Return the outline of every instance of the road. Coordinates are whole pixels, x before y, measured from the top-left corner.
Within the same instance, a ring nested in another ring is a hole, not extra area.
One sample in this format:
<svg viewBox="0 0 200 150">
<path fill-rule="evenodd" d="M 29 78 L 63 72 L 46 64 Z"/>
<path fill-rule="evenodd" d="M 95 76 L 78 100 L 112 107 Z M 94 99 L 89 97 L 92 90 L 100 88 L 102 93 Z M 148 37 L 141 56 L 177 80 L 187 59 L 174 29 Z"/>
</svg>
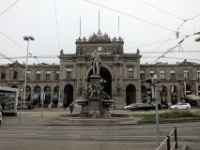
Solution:
<svg viewBox="0 0 200 150">
<path fill-rule="evenodd" d="M 74 150 L 131 150 L 135 149 L 142 150 L 152 150 L 156 148 L 156 125 L 152 124 L 140 125 L 141 124 L 133 125 L 127 125 L 91 126 L 80 126 L 65 125 L 61 124 L 53 125 L 49 123 L 56 117 L 43 113 L 47 116 L 41 117 L 36 115 L 32 115 L 37 112 L 30 112 L 26 111 L 22 113 L 22 123 L 17 125 L 18 118 L 14 121 L 13 117 L 9 118 L 5 118 L 5 121 L 3 125 L 0 129 L 0 149 L 3 150 L 36 150 L 65 150 L 67 149 Z M 200 150 L 200 122 L 189 122 L 187 123 L 179 123 L 161 124 L 159 125 L 160 131 L 160 141 L 163 141 L 166 136 L 172 131 L 174 127 L 177 127 L 178 133 L 179 149 L 181 149 L 181 146 L 185 144 L 189 146 L 189 150 Z M 29 124 L 23 123 L 26 117 L 33 122 Z M 42 123 L 41 118 L 46 122 L 46 124 Z M 8 119 L 12 119 L 14 122 L 13 123 Z M 124 111 L 121 110 L 117 112 Z"/>
</svg>

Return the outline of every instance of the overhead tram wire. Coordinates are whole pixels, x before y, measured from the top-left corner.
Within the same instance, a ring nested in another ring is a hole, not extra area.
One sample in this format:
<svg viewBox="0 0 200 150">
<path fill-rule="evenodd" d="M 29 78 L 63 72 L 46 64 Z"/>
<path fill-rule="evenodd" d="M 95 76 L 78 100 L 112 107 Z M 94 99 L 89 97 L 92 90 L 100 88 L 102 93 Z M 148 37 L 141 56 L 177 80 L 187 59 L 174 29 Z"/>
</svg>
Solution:
<svg viewBox="0 0 200 150">
<path fill-rule="evenodd" d="M 10 6 L 1 13 L 0 14 L 1 15 L 11 8 L 13 6 L 18 2 L 19 2 L 19 0 L 17 1 Z"/>
<path fill-rule="evenodd" d="M 156 44 L 169 41 L 176 40 L 178 38 L 173 38 L 175 39 L 170 39 L 163 41 L 162 41 L 151 43 L 146 44 L 137 46 L 124 49 L 125 50 L 129 50 L 130 49 L 142 47 Z"/>
<path fill-rule="evenodd" d="M 56 0 L 54 0 L 55 5 L 55 9 L 56 23 L 57 33 L 58 47 L 58 52 L 60 48 L 59 47 L 59 37 L 58 26 L 58 22 L 57 13 Z"/>
<path fill-rule="evenodd" d="M 176 47 L 181 46 L 181 45 L 184 41 L 185 39 L 195 35 L 200 34 L 200 32 L 198 32 L 191 35 L 186 36 L 188 37 L 182 39 L 182 40 L 178 42 L 178 44 L 171 48 L 166 51 L 163 55 L 159 56 L 156 60 L 151 63 L 151 64 L 158 61 L 160 59 L 166 57 L 164 56 L 170 52 L 174 52 L 173 51 Z"/>
<path fill-rule="evenodd" d="M 85 1 L 94 5 L 95 5 L 108 9 L 122 14 L 130 17 L 141 21 L 155 26 L 168 30 L 173 32 L 177 32 L 173 30 L 163 26 L 157 24 L 149 21 L 138 18 L 133 16 L 120 11 L 116 10 L 112 8 L 110 8 L 106 6 L 101 5 L 87 0 L 83 0 Z"/>
<path fill-rule="evenodd" d="M 174 17 L 183 21 L 185 20 L 172 14 L 168 12 L 154 6 L 140 0 L 137 0 L 140 2 L 154 8 L 159 10 Z"/>
<path fill-rule="evenodd" d="M 26 52 L 27 52 L 27 50 L 21 46 L 16 42 L 9 37 L 7 35 L 0 31 L 1 34 L 14 43 L 19 47 Z M 36 56 L 31 56 L 36 59 L 39 64 L 39 61 Z M 29 54 L 30 54 L 30 53 L 29 52 Z M 31 53 L 31 55 L 32 55 L 32 54 Z M 10 58 L 10 57 L 9 56 L 9 58 Z M 42 61 L 43 61 L 43 60 L 42 59 Z"/>
<path fill-rule="evenodd" d="M 179 27 L 183 27 L 181 26 L 186 22 L 199 16 L 200 16 L 200 14 L 199 14 L 195 16 L 183 21 L 183 23 L 178 27 L 176 31 L 177 31 L 181 28 Z M 160 48 L 173 34 L 169 36 L 160 46 L 153 51 L 154 52 Z M 146 59 L 142 59 L 141 62 L 145 60 Z M 187 39 L 187 37 L 189 35 L 185 35 Z M 151 55 L 150 53 L 148 56 Z M 182 35 L 184 35 L 183 33 Z M 195 34 L 195 33 L 194 32 L 194 34 Z M 143 58 L 144 58 L 144 57 L 143 56 Z"/>
</svg>

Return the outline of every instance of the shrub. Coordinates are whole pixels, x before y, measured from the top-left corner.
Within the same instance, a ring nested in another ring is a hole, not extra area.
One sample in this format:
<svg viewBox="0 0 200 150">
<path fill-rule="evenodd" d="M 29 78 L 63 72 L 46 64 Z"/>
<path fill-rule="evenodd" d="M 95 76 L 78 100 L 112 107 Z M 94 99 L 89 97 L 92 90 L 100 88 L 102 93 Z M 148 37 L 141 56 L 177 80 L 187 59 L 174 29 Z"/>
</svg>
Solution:
<svg viewBox="0 0 200 150">
<path fill-rule="evenodd" d="M 161 116 L 159 117 L 166 118 L 174 118 L 189 117 L 194 117 L 195 115 L 195 117 L 199 115 L 200 117 L 200 111 L 198 114 L 194 115 L 195 114 L 189 111 L 168 111 L 159 115 Z"/>
</svg>

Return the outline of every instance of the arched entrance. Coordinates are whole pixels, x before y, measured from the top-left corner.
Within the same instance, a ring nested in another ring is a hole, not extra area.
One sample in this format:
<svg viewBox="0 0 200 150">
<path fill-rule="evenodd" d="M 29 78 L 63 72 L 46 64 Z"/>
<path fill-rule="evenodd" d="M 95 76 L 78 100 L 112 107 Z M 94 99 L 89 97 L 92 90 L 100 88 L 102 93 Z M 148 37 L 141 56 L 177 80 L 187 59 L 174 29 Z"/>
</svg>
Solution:
<svg viewBox="0 0 200 150">
<path fill-rule="evenodd" d="M 56 105 L 58 104 L 58 100 L 59 96 L 58 98 L 59 90 L 59 86 L 56 86 L 54 89 L 53 98 L 52 96 L 53 102 L 53 104 Z"/>
<path fill-rule="evenodd" d="M 44 89 L 45 96 L 44 105 L 46 105 L 50 104 L 51 96 L 51 88 L 49 86 L 45 86 Z"/>
<path fill-rule="evenodd" d="M 109 96 L 111 100 L 112 98 L 112 94 L 111 90 L 112 92 L 111 88 L 112 90 L 112 86 L 111 82 L 112 84 L 111 80 L 112 82 L 112 77 L 110 72 L 107 68 L 103 67 L 101 67 L 100 70 L 100 76 L 102 77 L 101 81 L 101 85 L 102 84 L 104 88 L 104 92 L 106 92 Z M 90 82 L 89 78 L 92 74 L 93 72 L 92 68 L 88 75 L 88 79 L 87 77 L 88 82 Z M 107 99 L 109 99 L 108 97 Z"/>
<path fill-rule="evenodd" d="M 172 105 L 177 104 L 178 100 L 177 99 L 178 91 L 177 86 L 173 85 L 170 86 L 171 99 L 171 103 Z"/>
<path fill-rule="evenodd" d="M 64 102 L 62 103 L 65 103 L 68 107 L 70 103 L 71 104 L 73 101 L 73 89 L 72 85 L 69 85 L 69 84 L 65 86 L 64 91 Z"/>
<path fill-rule="evenodd" d="M 126 104 L 128 105 L 134 103 L 136 103 L 136 89 L 134 85 L 131 84 L 127 86 L 126 89 Z"/>
<path fill-rule="evenodd" d="M 143 84 L 141 87 L 141 98 L 143 103 L 146 103 L 147 101 L 147 89 Z"/>
<path fill-rule="evenodd" d="M 34 92 L 32 96 L 33 104 L 34 105 L 38 105 L 40 102 L 40 96 L 41 88 L 39 86 L 35 86 L 34 88 Z"/>
<path fill-rule="evenodd" d="M 166 105 L 164 104 L 168 103 L 167 98 L 167 87 L 163 85 L 162 84 L 159 88 L 160 92 L 161 101 L 162 102 L 160 103 Z"/>
</svg>

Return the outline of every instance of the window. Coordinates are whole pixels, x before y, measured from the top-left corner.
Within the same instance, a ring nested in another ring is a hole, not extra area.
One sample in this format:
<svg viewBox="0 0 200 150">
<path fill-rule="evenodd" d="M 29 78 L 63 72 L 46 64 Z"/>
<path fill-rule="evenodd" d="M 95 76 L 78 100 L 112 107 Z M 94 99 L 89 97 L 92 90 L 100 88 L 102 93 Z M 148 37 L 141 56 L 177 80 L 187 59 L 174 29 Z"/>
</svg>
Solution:
<svg viewBox="0 0 200 150">
<path fill-rule="evenodd" d="M 200 70 L 197 70 L 197 79 L 200 79 Z"/>
<path fill-rule="evenodd" d="M 4 80 L 6 76 L 5 71 L 1 71 L 1 79 Z"/>
<path fill-rule="evenodd" d="M 66 76 L 67 78 L 71 78 L 72 76 L 72 70 L 71 69 L 67 69 L 67 73 Z"/>
<path fill-rule="evenodd" d="M 160 71 L 160 79 L 164 79 L 164 71 Z"/>
<path fill-rule="evenodd" d="M 170 70 L 170 79 L 173 80 L 175 79 L 175 71 L 174 70 Z"/>
<path fill-rule="evenodd" d="M 170 79 L 175 79 L 175 73 L 170 73 Z"/>
<path fill-rule="evenodd" d="M 71 71 L 67 71 L 67 78 L 71 78 Z"/>
<path fill-rule="evenodd" d="M 144 73 L 140 73 L 140 79 L 143 79 L 141 80 L 145 79 L 145 74 Z"/>
<path fill-rule="evenodd" d="M 128 70 L 128 78 L 133 78 L 133 70 L 134 69 L 130 68 Z"/>
<path fill-rule="evenodd" d="M 59 80 L 59 76 L 60 72 L 58 71 L 56 71 L 56 74 L 55 79 L 58 80 Z"/>
<path fill-rule="evenodd" d="M 46 71 L 46 80 L 50 80 L 51 76 L 51 71 Z"/>
<path fill-rule="evenodd" d="M 187 79 L 189 78 L 189 75 L 188 70 L 184 70 L 183 75 L 184 78 Z"/>
<path fill-rule="evenodd" d="M 15 81 L 18 77 L 18 72 L 17 71 L 13 71 L 13 78 Z"/>
<path fill-rule="evenodd" d="M 140 71 L 140 78 L 141 80 L 145 79 L 145 76 L 144 71 Z"/>
<path fill-rule="evenodd" d="M 31 78 L 31 71 L 27 71 L 26 76 L 27 80 L 30 80 Z"/>
<path fill-rule="evenodd" d="M 36 74 L 36 80 L 40 80 L 41 74 L 40 76 L 41 72 L 42 71 L 37 71 Z"/>
<path fill-rule="evenodd" d="M 153 78 L 154 76 L 154 71 L 150 71 L 150 77 Z"/>
</svg>

